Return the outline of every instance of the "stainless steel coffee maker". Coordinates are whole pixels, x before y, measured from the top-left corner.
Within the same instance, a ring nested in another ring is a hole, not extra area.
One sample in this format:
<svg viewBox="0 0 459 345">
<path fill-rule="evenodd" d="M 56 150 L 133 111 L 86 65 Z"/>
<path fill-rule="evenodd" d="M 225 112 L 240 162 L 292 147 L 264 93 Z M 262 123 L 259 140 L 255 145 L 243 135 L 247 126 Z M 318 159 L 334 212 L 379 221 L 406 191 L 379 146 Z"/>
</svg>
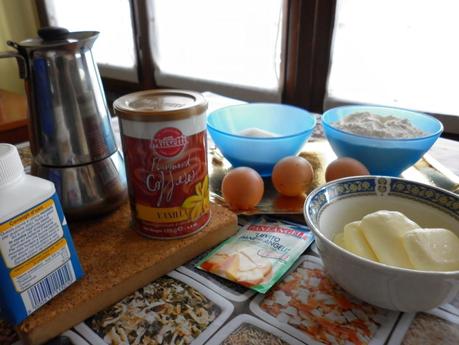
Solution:
<svg viewBox="0 0 459 345">
<path fill-rule="evenodd" d="M 18 43 L 10 41 L 6 43 L 17 50 L 0 53 L 0 57 L 14 57 L 18 60 L 20 75 L 24 80 L 29 109 L 31 150 L 33 158 L 31 171 L 33 175 L 39 176 L 54 182 L 66 215 L 73 219 L 90 217 L 115 209 L 126 200 L 127 193 L 126 178 L 123 158 L 117 148 L 110 120 L 110 116 L 97 66 L 92 54 L 91 49 L 99 33 L 91 31 L 71 32 L 63 28 L 49 27 L 38 30 L 38 38 L 27 39 Z"/>
</svg>

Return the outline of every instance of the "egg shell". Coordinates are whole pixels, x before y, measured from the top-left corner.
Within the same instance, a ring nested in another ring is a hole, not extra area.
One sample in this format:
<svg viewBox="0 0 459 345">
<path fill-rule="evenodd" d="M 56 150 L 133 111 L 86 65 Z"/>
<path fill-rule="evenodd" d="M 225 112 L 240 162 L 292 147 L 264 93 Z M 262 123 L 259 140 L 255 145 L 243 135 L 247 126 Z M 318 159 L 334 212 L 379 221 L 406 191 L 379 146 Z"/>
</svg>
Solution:
<svg viewBox="0 0 459 345">
<path fill-rule="evenodd" d="M 370 174 L 367 168 L 359 161 L 349 157 L 341 157 L 331 162 L 327 167 L 325 173 L 325 178 L 327 182 L 329 182 L 340 178 L 347 177 L 357 176 L 368 175 Z"/>
<path fill-rule="evenodd" d="M 310 187 L 314 178 L 314 172 L 311 164 L 305 158 L 298 156 L 288 156 L 278 161 L 273 169 L 271 178 L 274 188 L 281 194 L 292 197 L 300 196 L 309 190 Z"/>
<path fill-rule="evenodd" d="M 264 191 L 264 183 L 262 178 L 258 172 L 251 168 L 247 167 L 239 167 L 231 170 L 223 178 L 221 186 L 222 194 L 227 204 L 234 210 L 248 210 L 252 209 L 261 201 Z"/>
</svg>

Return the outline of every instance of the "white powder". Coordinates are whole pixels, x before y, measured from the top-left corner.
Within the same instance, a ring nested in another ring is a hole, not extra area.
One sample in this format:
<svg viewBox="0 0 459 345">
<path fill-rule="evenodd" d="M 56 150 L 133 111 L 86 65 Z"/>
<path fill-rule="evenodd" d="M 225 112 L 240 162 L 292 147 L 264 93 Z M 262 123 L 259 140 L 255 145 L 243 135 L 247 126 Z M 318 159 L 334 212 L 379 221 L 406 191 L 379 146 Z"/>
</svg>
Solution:
<svg viewBox="0 0 459 345">
<path fill-rule="evenodd" d="M 371 137 L 382 138 L 392 138 L 396 139 L 421 137 L 427 134 L 417 128 L 407 119 L 403 119 L 392 116 L 385 116 L 373 114 L 366 112 L 361 113 L 355 113 L 348 116 L 339 121 L 332 123 L 334 127 L 350 133 Z"/>
<path fill-rule="evenodd" d="M 243 130 L 241 130 L 238 134 L 242 136 L 253 137 L 257 137 L 261 138 L 266 137 L 276 137 L 280 136 L 275 133 L 272 133 L 272 132 L 257 128 L 253 127 L 255 128 L 247 128 Z"/>
</svg>

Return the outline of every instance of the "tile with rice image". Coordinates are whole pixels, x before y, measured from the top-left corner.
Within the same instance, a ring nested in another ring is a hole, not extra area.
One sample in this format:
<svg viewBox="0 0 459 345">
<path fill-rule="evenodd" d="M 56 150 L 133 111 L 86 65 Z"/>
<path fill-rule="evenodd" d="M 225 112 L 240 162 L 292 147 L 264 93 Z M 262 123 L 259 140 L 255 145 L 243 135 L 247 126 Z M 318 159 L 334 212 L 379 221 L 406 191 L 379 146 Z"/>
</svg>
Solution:
<svg viewBox="0 0 459 345">
<path fill-rule="evenodd" d="M 280 338 L 257 327 L 249 324 L 243 324 L 230 335 L 221 345 L 237 345 L 241 344 L 250 345 L 290 345 Z"/>
<path fill-rule="evenodd" d="M 427 345 L 454 345 L 459 344 L 459 325 L 440 318 L 436 316 L 425 313 L 418 313 L 414 319 L 404 338 L 403 337 L 402 345 L 416 345 L 420 344 Z"/>
</svg>

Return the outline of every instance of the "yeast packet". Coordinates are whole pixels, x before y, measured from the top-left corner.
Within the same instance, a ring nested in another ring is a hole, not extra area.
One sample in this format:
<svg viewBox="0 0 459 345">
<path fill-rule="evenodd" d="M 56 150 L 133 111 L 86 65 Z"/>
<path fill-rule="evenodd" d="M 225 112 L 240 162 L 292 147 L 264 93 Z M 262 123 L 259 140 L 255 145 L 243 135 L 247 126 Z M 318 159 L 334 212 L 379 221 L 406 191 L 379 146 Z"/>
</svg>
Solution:
<svg viewBox="0 0 459 345">
<path fill-rule="evenodd" d="M 261 293 L 267 292 L 287 271 L 303 253 L 313 241 L 313 235 L 306 226 L 290 222 L 260 217 L 254 221 L 248 223 L 241 228 L 238 233 L 227 240 L 213 250 L 196 265 L 197 268 L 207 271 L 247 287 Z"/>
</svg>

